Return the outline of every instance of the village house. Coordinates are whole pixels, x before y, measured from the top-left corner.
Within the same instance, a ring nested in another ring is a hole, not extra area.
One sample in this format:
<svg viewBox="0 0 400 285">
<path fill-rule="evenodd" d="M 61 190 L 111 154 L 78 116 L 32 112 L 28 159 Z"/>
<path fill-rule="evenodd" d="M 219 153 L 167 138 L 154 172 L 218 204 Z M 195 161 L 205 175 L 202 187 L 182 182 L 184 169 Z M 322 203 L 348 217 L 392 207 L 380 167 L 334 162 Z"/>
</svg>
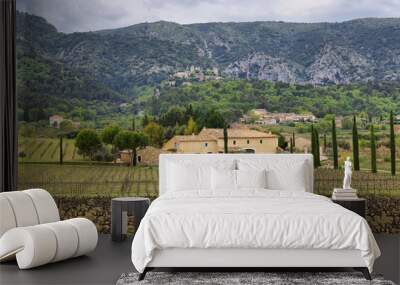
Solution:
<svg viewBox="0 0 400 285">
<path fill-rule="evenodd" d="M 58 130 L 61 126 L 63 122 L 69 122 L 77 129 L 81 128 L 80 127 L 80 122 L 71 121 L 71 120 L 65 118 L 59 115 L 54 115 L 49 117 L 49 123 L 50 127 L 58 128 Z"/>
<path fill-rule="evenodd" d="M 175 136 L 163 145 L 163 150 L 178 153 L 224 153 L 224 142 L 223 129 L 213 129 L 203 128 L 199 134 L 185 135 Z M 245 128 L 235 129 L 230 128 L 228 131 L 228 151 L 231 153 L 242 153 L 276 153 L 278 148 L 278 139 L 275 135 Z"/>
<path fill-rule="evenodd" d="M 277 124 L 277 120 L 273 118 L 263 118 L 265 119 L 257 120 L 256 119 L 255 124 L 262 125 L 275 125 Z"/>
<path fill-rule="evenodd" d="M 261 125 L 274 125 L 279 123 L 298 122 L 314 122 L 317 120 L 315 116 L 311 114 L 307 114 L 285 113 L 271 113 L 264 109 L 253 109 L 247 114 L 243 116 L 240 120 L 240 122 L 249 124 L 250 123 Z"/>
<path fill-rule="evenodd" d="M 335 124 L 337 128 L 342 128 L 343 124 L 343 121 L 344 117 L 342 116 L 336 116 L 335 119 Z"/>
<path fill-rule="evenodd" d="M 160 154 L 164 153 L 168 153 L 168 152 L 161 149 L 150 146 L 148 146 L 137 150 L 137 164 L 145 166 L 158 165 L 159 157 Z M 131 152 L 127 150 L 124 150 L 119 152 L 119 159 L 116 161 L 119 163 L 130 164 L 132 161 L 132 156 L 133 156 L 132 152 Z"/>
<path fill-rule="evenodd" d="M 400 115 L 396 115 L 395 117 L 394 115 L 394 124 L 400 124 Z"/>
<path fill-rule="evenodd" d="M 59 128 L 60 128 L 60 123 L 64 121 L 64 118 L 62 116 L 58 115 L 53 115 L 49 117 L 49 123 L 50 127 Z"/>
</svg>

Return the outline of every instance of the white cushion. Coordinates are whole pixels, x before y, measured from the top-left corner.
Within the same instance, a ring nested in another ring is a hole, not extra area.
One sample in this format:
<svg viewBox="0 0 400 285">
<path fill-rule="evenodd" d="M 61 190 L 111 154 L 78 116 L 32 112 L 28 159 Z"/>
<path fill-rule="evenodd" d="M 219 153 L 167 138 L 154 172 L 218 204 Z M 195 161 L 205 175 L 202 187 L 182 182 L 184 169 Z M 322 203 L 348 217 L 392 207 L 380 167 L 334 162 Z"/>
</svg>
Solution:
<svg viewBox="0 0 400 285">
<path fill-rule="evenodd" d="M 222 190 L 226 190 L 231 191 L 236 190 L 237 186 L 236 175 L 236 170 L 226 169 L 220 169 L 212 168 L 212 189 L 215 191 Z"/>
<path fill-rule="evenodd" d="M 220 160 L 212 160 L 208 159 L 209 155 L 181 154 L 172 156 L 160 155 L 160 167 L 159 190 L 161 195 L 167 192 L 181 192 L 187 190 L 197 190 L 200 192 L 212 191 L 211 178 L 211 167 L 219 169 L 235 169 L 236 163 L 234 158 L 224 159 L 222 155 Z"/>
<path fill-rule="evenodd" d="M 255 170 L 266 169 L 267 173 L 267 188 L 273 190 L 302 191 L 306 191 L 311 182 L 307 180 L 310 176 L 307 162 L 303 160 L 289 159 L 284 160 L 276 159 L 267 160 L 253 159 L 238 159 L 238 170 Z"/>
<path fill-rule="evenodd" d="M 17 227 L 31 226 L 39 223 L 38 216 L 34 205 L 32 200 L 30 196 L 22 191 L 15 191 L 11 192 L 4 192 L 0 194 L 7 199 L 10 204 L 14 214 Z"/>
<path fill-rule="evenodd" d="M 210 179 L 211 172 L 211 168 L 204 166 L 187 166 L 179 164 L 171 163 L 169 167 L 170 167 L 169 172 L 170 173 L 168 181 L 169 183 L 168 188 L 172 191 L 198 190 L 205 189 L 211 189 L 211 177 Z"/>
<path fill-rule="evenodd" d="M 4 196 L 0 195 L 0 237 L 6 232 L 11 229 L 17 227 L 16 222 L 13 210 L 9 201 Z"/>
<path fill-rule="evenodd" d="M 43 226 L 49 228 L 56 237 L 57 245 L 57 249 L 55 255 L 51 261 L 56 262 L 62 260 L 67 259 L 74 256 L 78 249 L 79 238 L 77 233 L 68 222 L 64 221 L 62 222 L 58 222 L 43 224 Z"/>
<path fill-rule="evenodd" d="M 237 181 L 237 186 L 239 189 L 242 188 L 267 188 L 267 172 L 264 168 L 263 170 L 238 170 L 236 171 Z"/>
<path fill-rule="evenodd" d="M 76 231 L 78 235 L 79 239 L 78 247 L 74 255 L 74 257 L 78 256 L 83 255 L 92 251 L 96 248 L 98 240 L 98 236 L 97 229 L 93 222 L 85 218 L 72 218 L 74 219 L 65 220 L 65 222 L 73 226 Z"/>
<path fill-rule="evenodd" d="M 268 187 L 266 188 L 273 190 L 277 190 L 300 191 L 306 191 L 306 184 L 307 186 L 306 178 L 303 174 L 302 165 L 298 165 L 290 169 L 290 178 L 283 172 L 275 169 L 267 171 L 267 175 Z"/>
<path fill-rule="evenodd" d="M 31 189 L 29 190 L 24 190 L 23 192 L 29 195 L 33 202 L 39 219 L 39 224 L 55 222 L 60 220 L 58 209 L 56 204 L 50 193 L 42 189 Z"/>
<path fill-rule="evenodd" d="M 4 259 L 8 260 L 12 257 L 16 257 L 18 265 L 20 269 L 27 269 L 42 265 L 51 262 L 55 255 L 57 250 L 57 240 L 52 230 L 42 225 L 38 225 L 34 226 L 13 228 L 5 233 L 0 239 L 0 261 Z"/>
</svg>

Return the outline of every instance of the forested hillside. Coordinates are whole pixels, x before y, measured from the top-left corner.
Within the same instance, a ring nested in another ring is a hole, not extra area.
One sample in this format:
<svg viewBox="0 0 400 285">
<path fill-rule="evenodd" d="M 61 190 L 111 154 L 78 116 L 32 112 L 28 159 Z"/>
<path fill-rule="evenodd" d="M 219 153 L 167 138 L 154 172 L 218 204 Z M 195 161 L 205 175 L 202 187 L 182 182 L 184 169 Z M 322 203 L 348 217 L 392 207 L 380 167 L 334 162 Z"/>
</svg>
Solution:
<svg viewBox="0 0 400 285">
<path fill-rule="evenodd" d="M 232 120 L 250 108 L 259 107 L 274 111 L 312 112 L 319 117 L 329 113 L 346 115 L 355 112 L 365 112 L 375 117 L 389 110 L 399 110 L 400 52 L 400 19 L 363 19 L 339 23 L 301 24 L 276 22 L 230 23 L 214 23 L 183 25 L 167 22 L 145 23 L 118 29 L 93 32 L 65 34 L 59 32 L 42 17 L 17 12 L 17 66 L 19 118 L 26 121 L 37 121 L 57 112 L 79 120 L 135 115 L 142 109 L 154 115 L 160 115 L 174 105 L 182 106 L 190 104 L 200 109 L 219 108 Z M 185 70 L 191 66 L 202 68 L 217 68 L 222 77 L 221 81 L 209 81 L 188 86 L 169 87 L 159 84 L 178 71 Z M 154 92 L 157 87 L 161 92 Z"/>
<path fill-rule="evenodd" d="M 236 80 L 232 81 L 199 83 L 178 88 L 164 88 L 158 97 L 154 96 L 142 106 L 148 109 L 150 113 L 157 115 L 164 113 L 172 106 L 187 105 L 191 104 L 195 109 L 204 110 L 215 108 L 221 111 L 229 121 L 234 121 L 242 114 L 253 108 L 265 108 L 270 111 L 281 112 L 312 113 L 319 117 L 323 117 L 327 114 L 346 115 L 363 112 L 370 117 L 377 117 L 388 114 L 390 110 L 400 111 L 400 87 L 396 84 L 388 83 L 353 85 L 341 85 L 314 87 L 310 85 L 291 85 L 284 83 L 273 83 L 266 81 L 255 81 Z"/>
<path fill-rule="evenodd" d="M 118 29 L 92 32 L 65 34 L 59 32 L 42 18 L 23 13 L 18 13 L 18 39 L 25 39 L 41 54 L 53 59 L 61 60 L 67 65 L 95 78 L 109 87 L 119 91 L 127 91 L 134 85 L 156 83 L 177 71 L 192 65 L 202 67 L 217 67 L 225 77 L 252 79 L 263 79 L 294 83 L 335 84 L 362 82 L 377 80 L 398 80 L 400 76 L 400 18 L 387 19 L 369 18 L 337 23 L 294 23 L 272 22 L 226 23 L 211 23 L 184 25 L 167 22 L 144 23 Z"/>
</svg>

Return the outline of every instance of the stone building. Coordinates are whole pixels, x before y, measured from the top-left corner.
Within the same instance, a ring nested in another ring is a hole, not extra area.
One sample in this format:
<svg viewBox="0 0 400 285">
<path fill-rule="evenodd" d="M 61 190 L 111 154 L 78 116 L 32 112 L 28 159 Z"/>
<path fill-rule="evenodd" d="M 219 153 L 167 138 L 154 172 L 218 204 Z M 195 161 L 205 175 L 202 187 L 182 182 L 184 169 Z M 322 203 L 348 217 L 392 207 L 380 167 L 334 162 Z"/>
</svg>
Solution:
<svg viewBox="0 0 400 285">
<path fill-rule="evenodd" d="M 193 134 L 191 135 L 175 136 L 165 143 L 162 150 L 178 153 L 224 153 L 224 144 L 223 129 L 213 129 L 203 128 L 201 132 L 197 135 Z M 237 152 L 238 153 L 276 153 L 278 148 L 278 137 L 272 134 L 244 128 L 240 129 L 233 129 L 231 127 L 228 131 L 228 151 L 231 153 Z"/>
</svg>

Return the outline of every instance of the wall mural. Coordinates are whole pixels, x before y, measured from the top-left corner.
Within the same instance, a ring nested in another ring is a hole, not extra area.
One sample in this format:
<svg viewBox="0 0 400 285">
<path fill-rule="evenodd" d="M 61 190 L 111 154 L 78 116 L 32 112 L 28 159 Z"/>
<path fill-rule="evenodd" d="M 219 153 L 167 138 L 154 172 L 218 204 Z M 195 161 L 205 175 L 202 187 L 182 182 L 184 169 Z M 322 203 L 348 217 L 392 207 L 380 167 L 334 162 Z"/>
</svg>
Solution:
<svg viewBox="0 0 400 285">
<path fill-rule="evenodd" d="M 89 12 L 86 1 L 17 1 L 17 76 L 19 147 L 19 189 L 42 187 L 56 196 L 63 217 L 85 215 L 95 221 L 102 232 L 109 232 L 109 196 L 143 196 L 154 198 L 158 195 L 158 156 L 162 153 L 313 153 L 315 157 L 315 192 L 330 196 L 334 188 L 343 185 L 343 163 L 349 156 L 353 163 L 352 186 L 358 189 L 358 195 L 369 199 L 368 218 L 374 232 L 400 232 L 399 208 L 400 178 L 397 170 L 400 158 L 400 18 L 370 18 L 351 20 L 304 23 L 251 19 L 241 20 L 218 18 L 216 6 L 215 19 L 199 18 L 189 21 L 182 12 L 170 17 L 166 16 L 173 5 L 149 8 L 143 2 L 126 14 L 114 7 L 99 17 L 92 1 L 88 1 L 94 10 Z M 202 16 L 203 4 L 193 4 Z"/>
</svg>

